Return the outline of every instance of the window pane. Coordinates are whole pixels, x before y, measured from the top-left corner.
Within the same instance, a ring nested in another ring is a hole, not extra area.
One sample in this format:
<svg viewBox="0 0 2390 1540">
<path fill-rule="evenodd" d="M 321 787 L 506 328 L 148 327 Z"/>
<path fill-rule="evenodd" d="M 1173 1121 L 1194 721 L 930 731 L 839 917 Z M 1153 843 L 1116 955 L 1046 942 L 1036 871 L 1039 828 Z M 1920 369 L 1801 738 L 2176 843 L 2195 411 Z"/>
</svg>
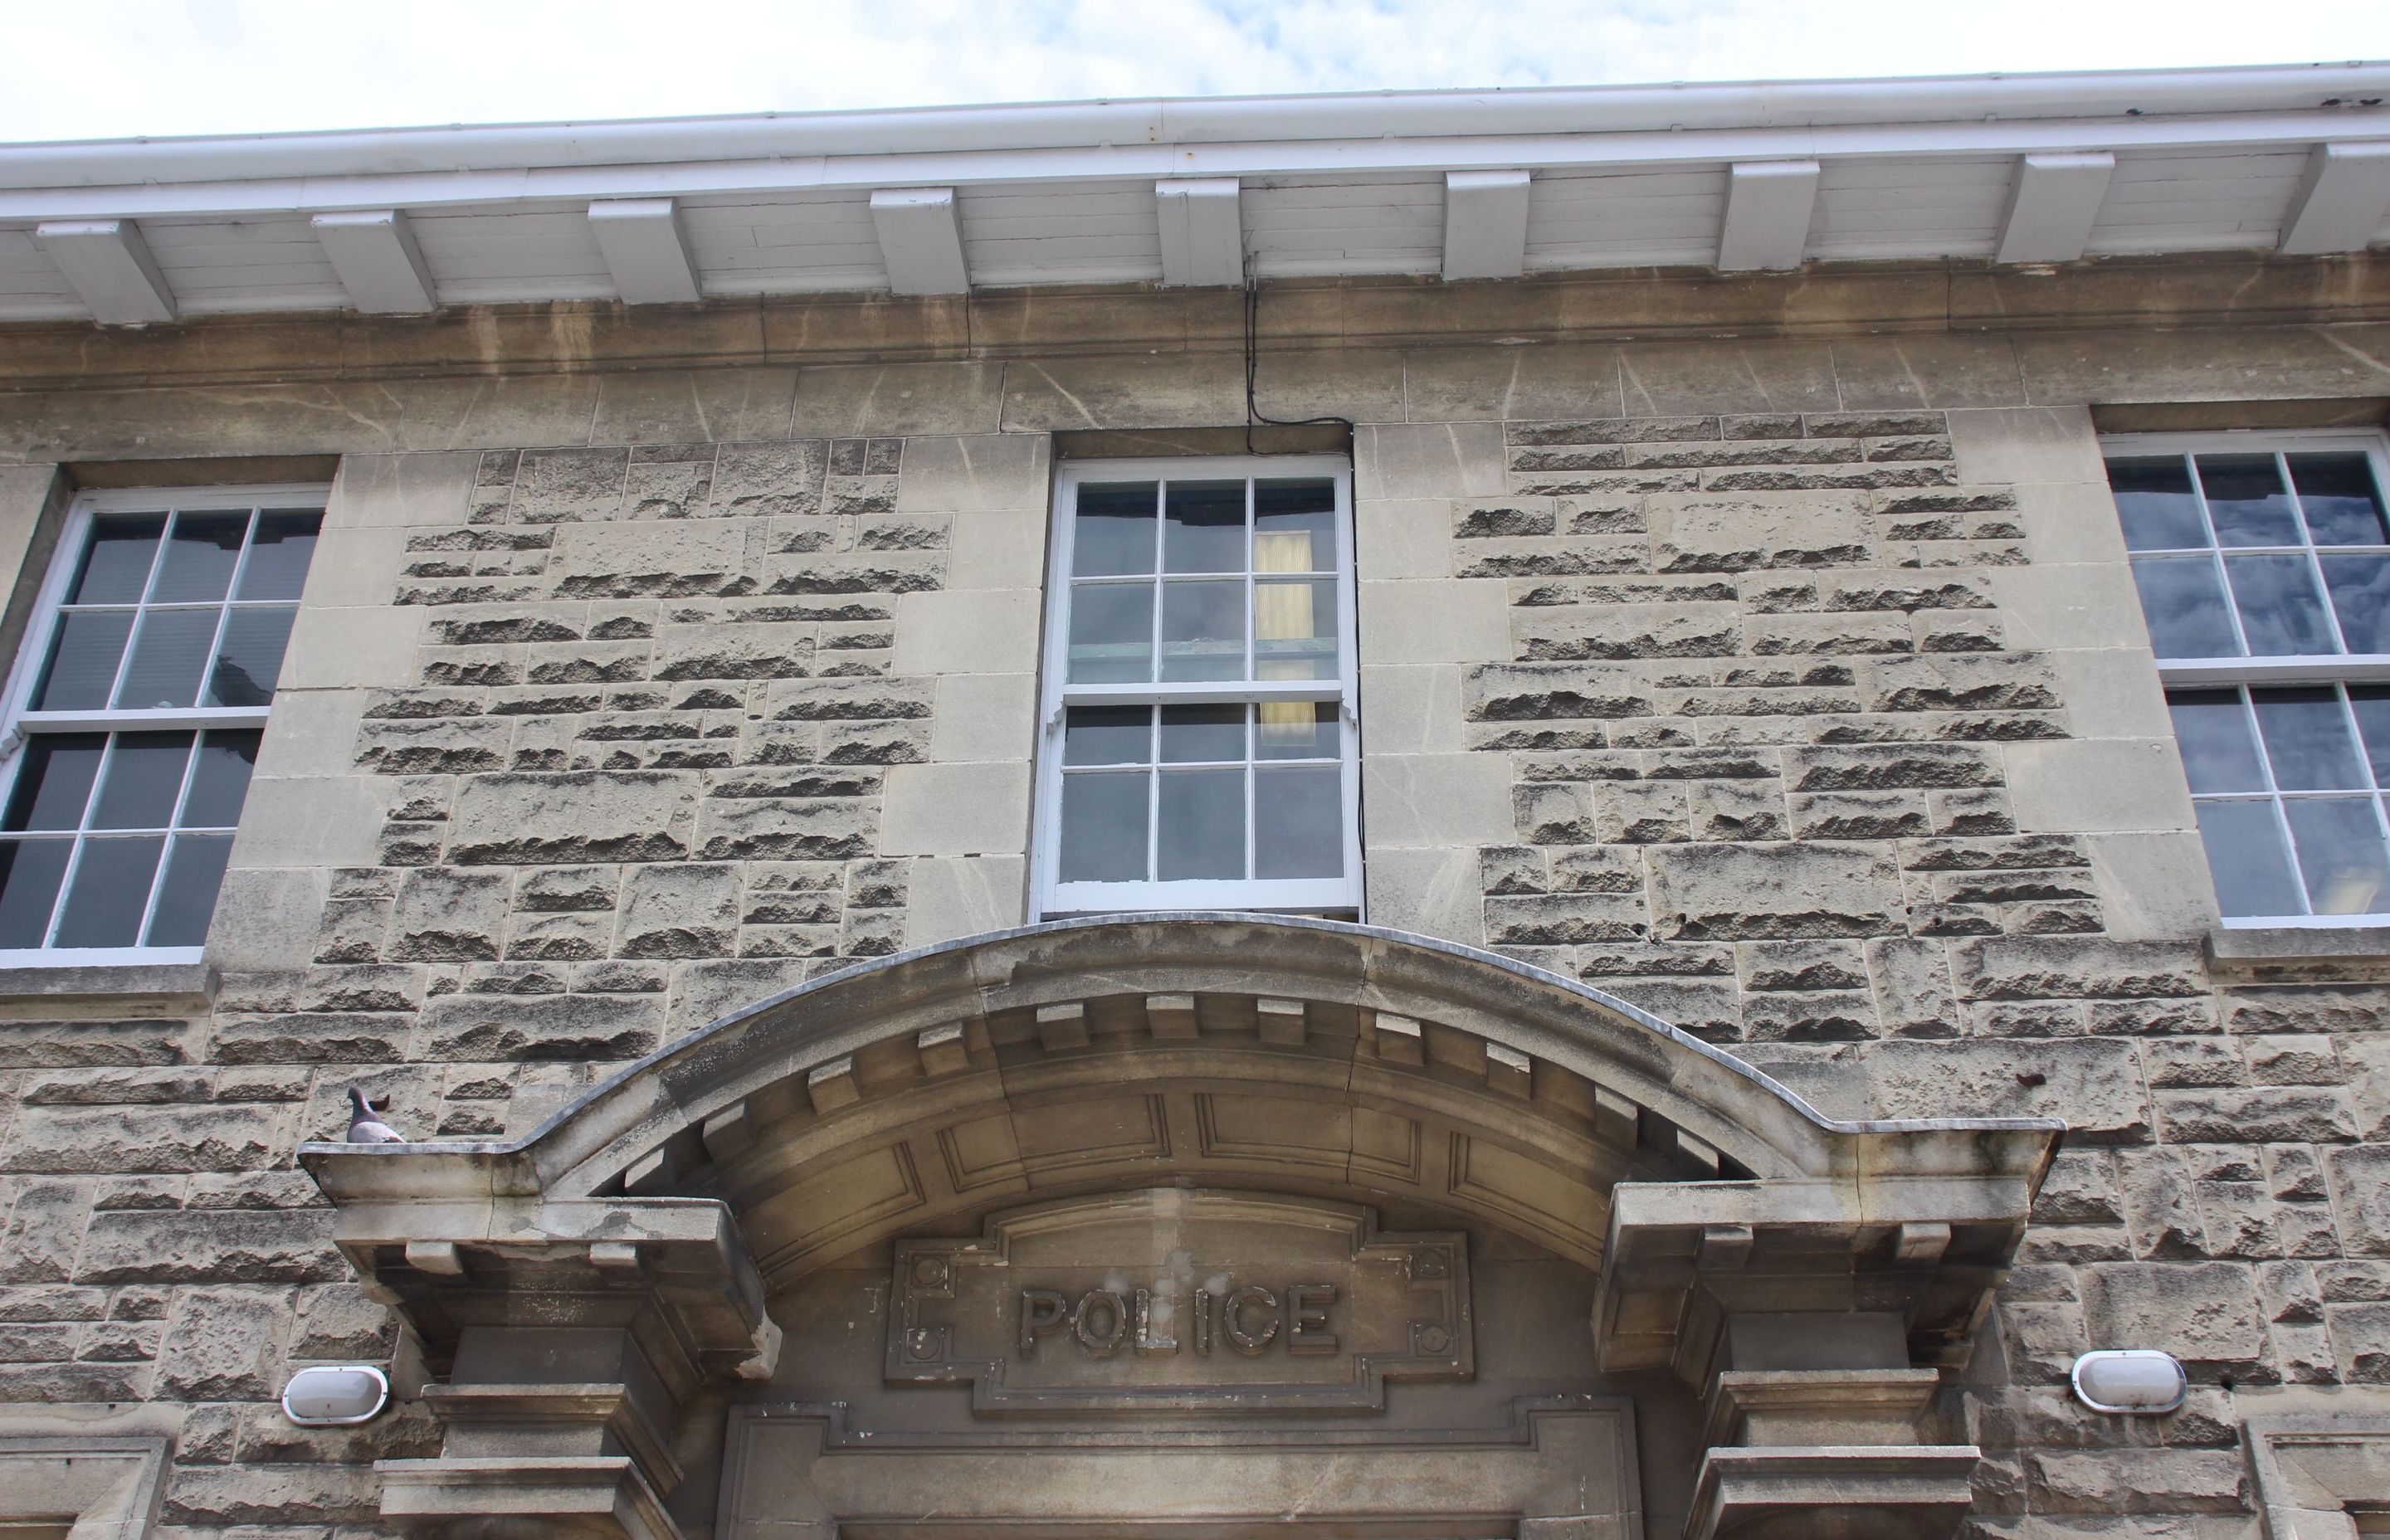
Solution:
<svg viewBox="0 0 2390 1540">
<path fill-rule="evenodd" d="M 1339 564 L 1334 518 L 1334 482 L 1325 480 L 1260 481 L 1254 483 L 1255 520 L 1254 571 L 1336 571 Z"/>
<path fill-rule="evenodd" d="M 2294 545 L 2303 543 L 2288 494 L 2272 455 L 2199 456 L 2196 465 L 2218 542 L 2223 546 Z"/>
<path fill-rule="evenodd" d="M 1139 705 L 1127 707 L 1068 707 L 1065 717 L 1063 764 L 1071 765 L 1150 763 L 1151 707 Z"/>
<path fill-rule="evenodd" d="M 97 828 L 166 828 L 172 824 L 193 740 L 191 732 L 173 733 L 122 733 L 115 736 L 91 818 L 91 827 Z"/>
<path fill-rule="evenodd" d="M 1245 569 L 1245 482 L 1238 481 L 1172 481 L 1167 485 L 1164 541 L 1164 571 L 1170 572 L 1242 572 Z"/>
<path fill-rule="evenodd" d="M 2378 786 L 2390 787 L 2390 686 L 2349 686 L 2347 691 L 2366 752 Z"/>
<path fill-rule="evenodd" d="M 263 735 L 256 731 L 213 730 L 202 735 L 179 824 L 190 828 L 228 828 L 237 826 Z"/>
<path fill-rule="evenodd" d="M 2380 545 L 2385 543 L 2384 511 L 2366 456 L 2361 454 L 2296 454 L 2287 458 L 2312 539 L 2319 545 Z"/>
<path fill-rule="evenodd" d="M 72 604 L 134 603 L 141 597 L 148 582 L 160 536 L 166 523 L 162 515 L 143 515 L 96 520 L 83 565 L 66 602 Z"/>
<path fill-rule="evenodd" d="M 236 610 L 228 616 L 213 663 L 209 672 L 205 704 L 238 707 L 268 705 L 272 700 L 295 618 L 295 609 Z"/>
<path fill-rule="evenodd" d="M 2390 556 L 2322 556 L 2319 558 L 2348 651 L 2355 653 L 2390 653 Z"/>
<path fill-rule="evenodd" d="M 57 711 L 105 709 L 135 617 L 131 612 L 71 612 L 62 615 L 42 686 L 36 695 L 34 709 Z"/>
<path fill-rule="evenodd" d="M 0 841 L 0 947 L 15 949 L 43 947 L 58 888 L 72 850 L 72 841 L 61 839 Z"/>
<path fill-rule="evenodd" d="M 1246 708 L 1241 704 L 1165 707 L 1161 710 L 1160 759 L 1170 764 L 1243 762 L 1246 757 Z"/>
<path fill-rule="evenodd" d="M 227 835 L 181 835 L 174 838 L 146 944 L 156 946 L 196 946 L 203 943 L 228 858 L 233 837 Z"/>
<path fill-rule="evenodd" d="M 2300 799 L 2284 803 L 2312 911 L 2319 915 L 2358 915 L 2382 912 L 2385 905 L 2385 884 L 2390 884 L 2390 864 L 2386 862 L 2373 799 Z"/>
<path fill-rule="evenodd" d="M 1330 679 L 1338 677 L 1337 585 L 1333 580 L 1292 581 L 1258 581 L 1255 590 L 1255 677 L 1262 679 Z"/>
<path fill-rule="evenodd" d="M 194 705 L 203 674 L 207 668 L 222 610 L 212 609 L 197 610 L 150 610 L 144 613 L 114 705 L 125 709 L 186 708 Z"/>
<path fill-rule="evenodd" d="M 2251 656 L 2335 653 L 2336 649 L 2306 554 L 2227 557 L 2226 565 Z"/>
<path fill-rule="evenodd" d="M 1164 681 L 1197 681 L 1245 678 L 1244 582 L 1233 581 L 1178 581 L 1163 584 L 1162 623 L 1163 650 L 1161 678 Z"/>
<path fill-rule="evenodd" d="M 58 947 L 126 947 L 135 944 L 164 839 L 161 835 L 130 838 L 84 840 L 54 943 Z"/>
<path fill-rule="evenodd" d="M 149 598 L 153 604 L 222 600 L 227 594 L 250 519 L 248 511 L 183 512 L 176 517 Z"/>
<path fill-rule="evenodd" d="M 2293 875 L 2284 847 L 2274 802 L 2200 802 L 2195 807 L 2219 905 L 2225 916 L 2295 916 L 2305 912 L 2298 885 Z"/>
<path fill-rule="evenodd" d="M 2237 654 L 2238 648 L 2214 564 L 2207 558 L 2140 558 L 2130 563 L 2156 656 L 2163 658 L 2222 657 Z"/>
<path fill-rule="evenodd" d="M 2193 549 L 2209 544 L 2200 518 L 2187 466 L 2179 456 L 2158 459 L 2127 459 L 2108 461 L 2107 469 L 2128 550 Z"/>
<path fill-rule="evenodd" d="M 1060 881 L 1136 881 L 1146 878 L 1149 777 L 1146 774 L 1100 773 L 1067 775 L 1063 777 L 1059 875 Z"/>
<path fill-rule="evenodd" d="M 311 510 L 272 510 L 260 515 L 236 597 L 246 600 L 273 599 L 297 600 L 301 597 L 320 528 L 321 513 Z"/>
<path fill-rule="evenodd" d="M 1256 707 L 1255 758 L 1263 760 L 1335 758 L 1341 755 L 1338 706 L 1332 702 L 1263 702 Z"/>
<path fill-rule="evenodd" d="M 1145 682 L 1152 678 L 1151 648 L 1153 588 L 1151 584 L 1073 584 L 1071 594 L 1068 680 L 1076 683 Z"/>
<path fill-rule="evenodd" d="M 107 740 L 103 734 L 38 735 L 28 738 L 23 749 L 24 760 L 9 801 L 4 826 L 8 829 L 71 829 L 78 828 Z"/>
<path fill-rule="evenodd" d="M 1159 488 L 1154 481 L 1083 484 L 1078 491 L 1073 548 L 1073 574 L 1078 577 L 1154 572 L 1155 568 L 1156 508 Z"/>
<path fill-rule="evenodd" d="M 2336 691 L 2329 687 L 2253 690 L 2252 697 L 2260 731 L 2278 788 L 2283 790 L 2364 789 L 2371 786 Z"/>
<path fill-rule="evenodd" d="M 1342 771 L 1336 767 L 1299 768 L 1259 768 L 1255 772 L 1255 876 L 1264 879 L 1334 878 L 1343 875 L 1343 826 L 1341 810 Z"/>
<path fill-rule="evenodd" d="M 1235 770 L 1166 771 L 1160 775 L 1157 877 L 1159 880 L 1240 879 L 1245 876 L 1244 771 Z"/>
<path fill-rule="evenodd" d="M 2168 692 L 2166 699 L 2191 789 L 2195 793 L 2261 791 L 2267 789 L 2252 721 L 2237 690 Z"/>
</svg>

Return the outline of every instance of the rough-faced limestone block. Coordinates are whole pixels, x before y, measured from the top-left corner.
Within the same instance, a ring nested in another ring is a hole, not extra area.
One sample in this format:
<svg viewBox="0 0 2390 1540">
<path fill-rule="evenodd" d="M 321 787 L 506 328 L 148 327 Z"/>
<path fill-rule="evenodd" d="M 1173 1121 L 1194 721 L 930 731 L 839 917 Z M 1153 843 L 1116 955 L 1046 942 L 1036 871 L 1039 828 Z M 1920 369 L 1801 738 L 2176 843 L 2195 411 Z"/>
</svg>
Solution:
<svg viewBox="0 0 2390 1540">
<path fill-rule="evenodd" d="M 742 593 L 753 588 L 753 579 L 747 575 L 748 530 L 744 524 L 692 521 L 573 525 L 560 532 L 550 567 L 559 595 L 570 597 L 675 597 Z"/>
<path fill-rule="evenodd" d="M 1873 558 L 1863 494 L 1839 491 L 1785 491 L 1759 494 L 1657 493 L 1646 501 L 1652 534 L 1654 566 L 1665 571 L 1727 571 L 1775 567 L 1872 565 Z"/>
<path fill-rule="evenodd" d="M 1883 1043 L 1867 1050 L 1866 1063 L 1881 1117 L 2015 1116 L 2063 1117 L 2070 1125 L 2069 1141 L 2112 1142 L 2147 1137 L 2150 1115 L 2131 1043 L 2113 1039 L 2031 1040 L 1977 1038 L 1946 1042 L 1908 1040 Z"/>
<path fill-rule="evenodd" d="M 633 868 L 625 888 L 615 954 L 634 957 L 684 957 L 728 956 L 733 949 L 739 919 L 740 879 L 738 867 L 719 865 L 660 865 Z"/>
<path fill-rule="evenodd" d="M 468 778 L 458 788 L 450 854 L 464 865 L 674 860 L 686 856 L 697 803 L 696 776 L 683 772 L 581 772 L 556 774 L 510 774 Z"/>
<path fill-rule="evenodd" d="M 2249 1267 L 2228 1262 L 2183 1263 L 2100 1264 L 2085 1270 L 2082 1287 L 2095 1346 L 2106 1348 L 2156 1348 L 2198 1365 L 2246 1364 L 2263 1358 L 2268 1348 L 2265 1325 Z"/>
<path fill-rule="evenodd" d="M 252 1401 L 267 1399 L 280 1391 L 276 1379 L 280 1340 L 289 1317 L 289 1298 L 288 1290 L 233 1287 L 186 1290 L 177 1303 L 160 1362 L 159 1387 L 161 1392 L 190 1401 Z"/>
<path fill-rule="evenodd" d="M 1821 843 L 1667 845 L 1651 851 L 1653 933 L 1662 939 L 1746 940 L 1897 933 L 1903 929 L 1900 889 L 1895 865 L 1887 852 L 1863 845 Z"/>
<path fill-rule="evenodd" d="M 394 961 L 490 959 L 497 956 L 497 939 L 510 899 L 511 875 L 504 872 L 465 872 L 447 867 L 408 871 L 401 881 L 383 956 Z"/>
</svg>

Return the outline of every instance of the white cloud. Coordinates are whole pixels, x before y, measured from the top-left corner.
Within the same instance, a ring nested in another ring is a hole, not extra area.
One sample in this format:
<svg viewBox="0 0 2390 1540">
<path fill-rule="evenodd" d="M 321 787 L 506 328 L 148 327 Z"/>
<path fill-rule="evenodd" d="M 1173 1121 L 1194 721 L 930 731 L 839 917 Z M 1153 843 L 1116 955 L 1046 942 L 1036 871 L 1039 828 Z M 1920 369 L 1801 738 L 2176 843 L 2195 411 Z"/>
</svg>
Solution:
<svg viewBox="0 0 2390 1540">
<path fill-rule="evenodd" d="M 1979 0 L 1959 5 L 1895 0 L 434 0 L 341 5 L 320 0 L 20 0 L 6 21 L 15 67 L 0 103 L 0 139 L 102 137 L 446 122 L 628 117 L 1117 96 L 2175 67 L 2390 57 L 2390 8 L 2374 0 L 2298 0 L 2254 19 L 2246 0 Z"/>
</svg>

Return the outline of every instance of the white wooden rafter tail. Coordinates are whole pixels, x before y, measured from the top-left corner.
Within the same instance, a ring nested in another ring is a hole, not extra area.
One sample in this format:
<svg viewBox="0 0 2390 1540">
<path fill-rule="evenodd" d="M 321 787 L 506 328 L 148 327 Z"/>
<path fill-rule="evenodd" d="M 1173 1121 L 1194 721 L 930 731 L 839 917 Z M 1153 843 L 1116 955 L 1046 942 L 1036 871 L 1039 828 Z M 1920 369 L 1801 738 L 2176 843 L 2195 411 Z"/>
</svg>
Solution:
<svg viewBox="0 0 2390 1540">
<path fill-rule="evenodd" d="M 2082 257 L 2115 166 L 2114 156 L 2108 151 L 2025 155 L 2020 159 L 2004 214 L 1995 260 L 2003 264 L 2066 263 Z"/>
<path fill-rule="evenodd" d="M 1231 287 L 1243 279 L 1243 241 L 1240 202 L 1241 185 L 1237 178 L 1166 179 L 1154 184 L 1164 285 L 1170 287 Z"/>
<path fill-rule="evenodd" d="M 425 314 L 438 308 L 437 289 L 404 211 L 322 212 L 312 217 L 311 226 L 354 308 L 365 314 Z"/>
<path fill-rule="evenodd" d="M 587 213 L 593 234 L 623 301 L 631 304 L 695 302 L 701 298 L 701 287 L 675 202 L 670 198 L 600 199 L 589 203 Z"/>
<path fill-rule="evenodd" d="M 1720 240 L 1717 266 L 1723 272 L 1796 268 L 1803 259 L 1821 174 L 1820 163 L 1815 160 L 1734 162 L 1730 169 L 1728 202 Z"/>
<path fill-rule="evenodd" d="M 955 188 L 876 189 L 868 201 L 892 290 L 898 295 L 966 294 L 970 284 L 963 249 Z"/>
<path fill-rule="evenodd" d="M 2315 146 L 2286 212 L 2279 250 L 2285 254 L 2317 254 L 2361 251 L 2390 214 L 2390 142 L 2323 143 Z"/>
<path fill-rule="evenodd" d="M 1519 277 L 1523 272 L 1531 189 L 1530 173 L 1522 169 L 1493 171 L 1455 171 L 1446 173 L 1442 276 L 1446 281 Z"/>
<path fill-rule="evenodd" d="M 97 322 L 104 325 L 136 325 L 173 320 L 177 311 L 174 298 L 136 225 L 129 219 L 60 221 L 39 224 L 34 230 L 35 243 L 47 252 Z"/>
</svg>

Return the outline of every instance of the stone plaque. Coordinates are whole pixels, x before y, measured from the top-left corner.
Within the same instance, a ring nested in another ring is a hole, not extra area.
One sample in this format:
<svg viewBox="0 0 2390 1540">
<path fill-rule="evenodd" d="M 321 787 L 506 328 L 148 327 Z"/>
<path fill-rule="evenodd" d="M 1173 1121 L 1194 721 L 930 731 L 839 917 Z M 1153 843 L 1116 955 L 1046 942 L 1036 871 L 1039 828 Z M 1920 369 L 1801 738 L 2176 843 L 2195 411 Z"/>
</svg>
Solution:
<svg viewBox="0 0 2390 1540">
<path fill-rule="evenodd" d="M 993 1217 L 981 1237 L 896 1242 L 884 1370 L 890 1383 L 972 1383 L 974 1409 L 993 1414 L 1380 1408 L 1386 1379 L 1469 1379 L 1473 1368 L 1465 1236 L 1458 1232 L 1380 1234 L 1369 1209 L 1273 1195 L 1153 1188 L 1038 1205 Z"/>
</svg>

